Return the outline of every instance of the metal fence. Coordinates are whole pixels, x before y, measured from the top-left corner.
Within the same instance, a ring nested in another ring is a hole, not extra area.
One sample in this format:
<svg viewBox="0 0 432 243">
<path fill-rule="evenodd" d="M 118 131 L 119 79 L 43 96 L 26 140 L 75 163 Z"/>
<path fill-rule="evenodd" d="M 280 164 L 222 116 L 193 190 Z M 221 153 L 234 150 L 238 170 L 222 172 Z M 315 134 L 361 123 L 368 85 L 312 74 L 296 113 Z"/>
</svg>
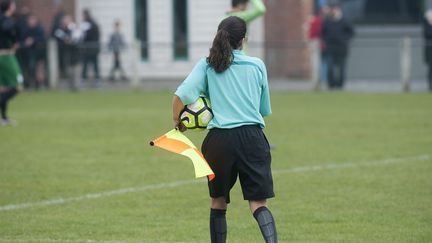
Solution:
<svg viewBox="0 0 432 243">
<path fill-rule="evenodd" d="M 37 71 L 27 72 L 27 76 L 32 75 L 39 75 L 38 79 L 43 79 L 52 88 L 90 87 L 94 84 L 104 87 L 114 84 L 124 87 L 139 87 L 143 84 L 150 82 L 161 82 L 169 80 L 175 80 L 179 83 L 189 73 L 198 59 L 207 55 L 210 43 L 188 43 L 189 54 L 187 58 L 176 58 L 173 54 L 173 43 L 128 43 L 120 55 L 121 64 L 126 74 L 124 80 L 110 78 L 110 73 L 114 63 L 114 55 L 105 44 L 101 44 L 98 56 L 100 77 L 97 83 L 92 83 L 94 79 L 93 67 L 88 72 L 88 79 L 84 80 L 82 76 L 83 66 L 83 46 L 76 49 L 77 59 L 75 63 L 68 66 L 66 74 L 60 64 L 62 49 L 55 40 L 50 40 L 47 45 L 39 50 L 43 65 L 38 66 Z M 407 38 L 357 38 L 351 44 L 347 60 L 346 83 L 349 87 L 374 87 L 378 90 L 400 91 L 423 90 L 427 89 L 426 75 L 427 71 L 423 56 L 424 45 L 422 39 L 405 37 Z M 248 46 L 248 53 L 253 56 L 257 56 L 265 60 L 269 73 L 270 82 L 291 83 L 302 83 L 311 90 L 326 89 L 326 77 L 323 75 L 320 44 L 316 41 L 293 41 L 291 42 L 271 42 L 263 43 L 251 42 Z M 24 70 L 28 70 L 34 60 L 23 61 L 21 56 L 21 64 Z M 40 70 L 44 70 L 45 75 L 40 75 Z M 32 86 L 33 80 L 27 85 Z M 35 78 L 27 78 L 31 80 Z"/>
</svg>

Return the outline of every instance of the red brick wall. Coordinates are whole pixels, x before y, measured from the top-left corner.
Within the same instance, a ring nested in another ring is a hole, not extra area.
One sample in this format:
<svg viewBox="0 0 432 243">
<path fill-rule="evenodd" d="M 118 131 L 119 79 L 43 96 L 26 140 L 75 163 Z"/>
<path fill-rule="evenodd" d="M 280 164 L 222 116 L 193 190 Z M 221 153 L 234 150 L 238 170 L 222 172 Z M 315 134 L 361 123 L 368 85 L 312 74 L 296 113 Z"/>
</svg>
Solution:
<svg viewBox="0 0 432 243">
<path fill-rule="evenodd" d="M 27 6 L 32 14 L 36 15 L 42 23 L 47 33 L 51 30 L 52 25 L 52 21 L 56 11 L 56 6 L 55 2 L 60 2 L 53 0 L 16 0 L 18 13 L 22 7 Z M 63 0 L 62 6 L 65 12 L 73 17 L 74 17 L 75 13 L 75 0 Z"/>
<path fill-rule="evenodd" d="M 310 63 L 309 52 L 306 43 L 306 27 L 309 19 L 313 12 L 313 0 L 266 0 L 267 11 L 265 18 L 265 29 L 266 51 L 266 63 L 269 71 L 269 75 L 274 78 L 293 78 L 304 79 L 310 77 Z"/>
</svg>

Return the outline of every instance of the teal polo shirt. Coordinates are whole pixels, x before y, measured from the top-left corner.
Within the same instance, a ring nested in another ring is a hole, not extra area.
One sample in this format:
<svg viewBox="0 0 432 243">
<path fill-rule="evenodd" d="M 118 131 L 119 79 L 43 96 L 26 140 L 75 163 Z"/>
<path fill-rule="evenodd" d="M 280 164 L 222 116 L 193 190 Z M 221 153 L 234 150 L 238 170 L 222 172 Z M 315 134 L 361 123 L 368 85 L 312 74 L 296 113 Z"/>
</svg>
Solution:
<svg viewBox="0 0 432 243">
<path fill-rule="evenodd" d="M 260 125 L 261 129 L 265 127 L 265 123 L 263 117 L 271 115 L 271 109 L 269 89 L 265 64 L 258 58 L 248 56 L 237 50 L 233 50 L 234 57 L 232 65 L 228 69 L 222 73 L 216 73 L 214 69 L 210 67 L 205 58 L 200 60 L 189 75 L 177 89 L 175 93 L 185 105 L 195 102 L 202 93 L 210 99 L 214 116 L 206 129 L 219 128 L 228 129 L 248 125 Z"/>
</svg>

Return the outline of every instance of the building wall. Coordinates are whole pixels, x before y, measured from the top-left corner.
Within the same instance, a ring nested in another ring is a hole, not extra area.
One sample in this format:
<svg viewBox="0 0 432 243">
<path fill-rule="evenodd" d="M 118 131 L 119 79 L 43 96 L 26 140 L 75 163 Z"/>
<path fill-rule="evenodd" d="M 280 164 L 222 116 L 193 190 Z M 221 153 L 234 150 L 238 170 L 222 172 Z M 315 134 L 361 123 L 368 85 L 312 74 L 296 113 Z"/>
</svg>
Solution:
<svg viewBox="0 0 432 243">
<path fill-rule="evenodd" d="M 223 17 L 230 6 L 230 0 L 188 0 L 190 53 L 188 61 L 177 61 L 173 59 L 172 38 L 172 0 L 148 0 L 149 38 L 151 47 L 148 60 L 138 60 L 132 45 L 135 36 L 134 15 L 135 9 L 134 0 L 16 0 L 19 9 L 26 6 L 41 20 L 48 33 L 51 28 L 53 16 L 58 5 L 62 5 L 66 13 L 70 14 L 80 21 L 82 8 L 89 8 L 100 25 L 103 44 L 107 42 L 112 29 L 113 22 L 119 18 L 122 23 L 122 30 L 129 47 L 122 57 L 125 68 L 130 75 L 134 69 L 140 71 L 139 76 L 144 79 L 161 78 L 170 78 L 181 79 L 185 77 L 198 59 L 207 55 L 218 23 Z M 267 12 L 265 18 L 260 18 L 250 26 L 249 37 L 249 54 L 253 56 L 264 57 L 271 78 L 310 79 L 310 55 L 307 45 L 305 31 L 306 24 L 313 11 L 313 0 L 266 0 Z M 396 80 L 400 78 L 400 53 L 401 39 L 406 36 L 414 38 L 412 54 L 412 78 L 417 79 L 424 79 L 425 73 L 425 66 L 423 62 L 423 46 L 420 26 L 400 26 L 396 25 L 392 27 L 372 26 L 357 26 L 357 35 L 353 41 L 347 67 L 347 76 L 349 80 L 367 79 Z M 105 47 L 100 56 L 102 75 L 107 76 L 112 63 L 112 56 Z M 432 0 L 426 0 L 429 5 Z"/>
<path fill-rule="evenodd" d="M 415 80 L 425 80 L 427 71 L 424 63 L 422 31 L 420 26 L 406 25 L 408 26 L 356 26 L 356 35 L 351 45 L 350 52 L 347 63 L 347 77 L 349 81 L 364 80 L 374 80 L 397 81 L 401 80 L 401 71 L 402 43 L 404 38 L 411 38 L 411 77 Z"/>
<path fill-rule="evenodd" d="M 134 55 L 132 46 L 124 53 L 123 58 L 128 73 L 133 71 L 134 62 L 139 62 L 138 69 L 141 77 L 145 79 L 162 78 L 169 78 L 182 79 L 188 74 L 199 59 L 207 55 L 217 28 L 218 23 L 222 20 L 225 14 L 230 9 L 230 0 L 219 1 L 209 0 L 189 0 L 188 5 L 189 57 L 187 60 L 175 60 L 173 53 L 173 9 L 172 4 L 174 0 L 148 0 L 148 22 L 149 56 L 148 60 L 137 60 L 136 55 Z M 81 13 L 83 8 L 88 8 L 92 13 L 96 21 L 99 23 L 102 34 L 102 41 L 107 42 L 112 29 L 113 22 L 119 18 L 122 22 L 122 30 L 128 43 L 133 44 L 135 35 L 134 30 L 134 0 L 106 0 L 102 1 L 90 0 L 76 0 L 76 14 L 78 19 L 81 19 Z M 263 57 L 263 51 L 262 44 L 264 39 L 263 22 L 262 18 L 250 26 L 250 40 L 253 47 L 250 51 L 251 55 Z M 111 65 L 111 59 L 108 52 L 101 54 L 101 65 L 102 73 L 106 75 Z"/>
<path fill-rule="evenodd" d="M 39 18 L 48 34 L 52 27 L 52 21 L 55 14 L 60 5 L 64 11 L 68 14 L 74 15 L 75 11 L 75 1 L 73 0 L 60 1 L 56 0 L 17 0 L 16 2 L 17 4 L 18 12 L 24 7 L 29 8 L 30 12 Z"/>
<path fill-rule="evenodd" d="M 307 23 L 313 12 L 314 0 L 286 0 L 282 1 L 274 0 L 268 0 L 267 5 L 268 12 L 265 17 L 265 32 L 266 50 L 265 57 L 269 71 L 269 76 L 277 78 L 298 78 L 300 79 L 309 78 L 310 74 L 310 55 L 308 49 L 305 23 Z"/>
</svg>

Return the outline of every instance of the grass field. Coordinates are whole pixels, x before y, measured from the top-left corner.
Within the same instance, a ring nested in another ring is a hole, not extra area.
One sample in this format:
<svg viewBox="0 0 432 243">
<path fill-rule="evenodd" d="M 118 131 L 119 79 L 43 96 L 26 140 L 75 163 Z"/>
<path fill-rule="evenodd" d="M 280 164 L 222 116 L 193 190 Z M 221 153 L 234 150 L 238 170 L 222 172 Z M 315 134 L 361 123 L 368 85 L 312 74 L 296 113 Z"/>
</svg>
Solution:
<svg viewBox="0 0 432 243">
<path fill-rule="evenodd" d="M 11 103 L 11 116 L 20 122 L 18 127 L 0 127 L 0 242 L 209 242 L 208 229 L 209 201 L 206 183 L 202 180 L 194 180 L 193 167 L 187 158 L 149 147 L 148 142 L 171 129 L 170 92 L 94 92 L 72 93 L 23 93 Z M 269 201 L 276 219 L 280 242 L 432 242 L 432 96 L 428 94 L 278 93 L 272 93 L 273 116 L 267 119 L 266 133 L 271 143 L 277 146 L 272 153 L 276 198 Z M 228 242 L 262 242 L 258 228 L 237 185 L 232 192 L 232 201 L 228 214 Z M 186 132 L 199 145 L 206 132 Z"/>
</svg>

